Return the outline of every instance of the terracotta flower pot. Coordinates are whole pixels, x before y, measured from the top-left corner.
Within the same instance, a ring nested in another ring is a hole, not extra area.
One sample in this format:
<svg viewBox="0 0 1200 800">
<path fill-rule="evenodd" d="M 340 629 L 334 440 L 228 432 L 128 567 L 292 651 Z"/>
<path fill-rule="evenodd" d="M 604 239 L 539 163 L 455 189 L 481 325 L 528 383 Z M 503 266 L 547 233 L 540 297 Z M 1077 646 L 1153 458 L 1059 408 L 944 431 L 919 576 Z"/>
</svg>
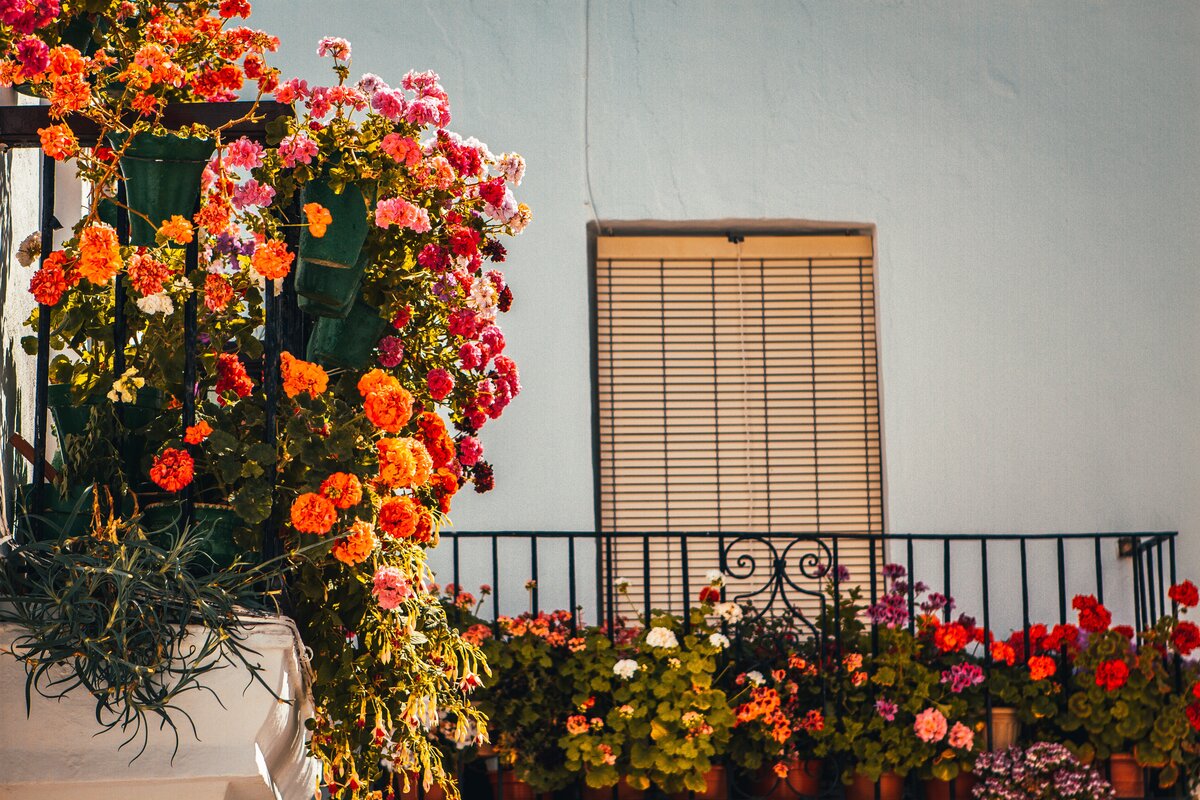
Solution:
<svg viewBox="0 0 1200 800">
<path fill-rule="evenodd" d="M 988 749 L 994 751 L 1004 750 L 1016 744 L 1020 731 L 1021 724 L 1015 708 L 1009 707 L 993 707 L 991 719 L 991 738 L 987 745 Z"/>
<path fill-rule="evenodd" d="M 212 139 L 141 133 L 130 143 L 119 163 L 126 186 L 126 200 L 130 210 L 130 244 L 136 246 L 153 246 L 158 228 L 162 222 L 176 215 L 191 219 L 199 198 L 203 172 L 215 149 Z M 128 134 L 114 133 L 107 136 L 114 149 L 122 148 L 128 138 Z"/>
<path fill-rule="evenodd" d="M 852 783 L 844 789 L 846 800 L 876 800 L 875 783 L 868 777 L 857 773 Z M 879 786 L 878 800 L 902 800 L 904 785 L 904 779 L 897 774 L 888 772 L 881 775 L 878 782 Z"/>
<path fill-rule="evenodd" d="M 443 788 L 438 784 L 433 784 L 429 789 L 422 792 L 420 786 L 421 776 L 416 773 L 409 773 L 408 777 L 409 783 L 409 791 L 403 791 L 404 783 L 404 778 L 397 774 L 394 779 L 396 797 L 400 800 L 445 800 L 446 794 Z"/>
<path fill-rule="evenodd" d="M 787 764 L 787 774 L 783 777 L 778 776 L 770 766 L 764 766 L 752 786 L 752 794 L 765 800 L 791 800 L 802 797 L 816 797 L 820 792 L 820 785 L 822 761 L 818 759 L 793 761 Z"/>
<path fill-rule="evenodd" d="M 926 800 L 971 800 L 973 787 L 978 783 L 978 779 L 970 772 L 964 772 L 951 781 L 933 779 L 922 781 L 923 793 Z"/>
<path fill-rule="evenodd" d="M 345 319 L 319 317 L 308 342 L 307 359 L 327 367 L 338 367 L 357 370 L 365 368 L 370 362 L 372 353 L 379 341 L 387 324 L 377 310 L 359 299 Z"/>
<path fill-rule="evenodd" d="M 1144 769 L 1137 762 L 1132 754 L 1115 754 L 1110 757 L 1108 766 L 1110 782 L 1118 798 L 1143 798 L 1145 794 Z"/>
<path fill-rule="evenodd" d="M 512 769 L 502 771 L 488 771 L 488 777 L 492 787 L 494 800 L 539 800 L 544 796 L 537 793 L 526 783 L 518 779 Z"/>
<path fill-rule="evenodd" d="M 692 794 L 687 791 L 679 792 L 671 795 L 672 800 L 688 800 L 693 797 L 697 800 L 726 800 L 728 796 L 728 788 L 726 778 L 726 769 L 724 765 L 713 764 L 705 775 L 705 789 Z"/>
</svg>

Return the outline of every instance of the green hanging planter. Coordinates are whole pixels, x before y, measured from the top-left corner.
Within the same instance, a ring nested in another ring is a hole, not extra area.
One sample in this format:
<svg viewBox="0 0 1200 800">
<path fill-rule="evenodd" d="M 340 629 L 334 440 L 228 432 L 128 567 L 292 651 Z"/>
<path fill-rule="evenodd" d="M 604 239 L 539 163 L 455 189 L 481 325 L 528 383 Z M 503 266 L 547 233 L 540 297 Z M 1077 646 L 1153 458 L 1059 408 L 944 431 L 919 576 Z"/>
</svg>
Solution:
<svg viewBox="0 0 1200 800">
<path fill-rule="evenodd" d="M 82 403 L 73 400 L 69 384 L 52 384 L 47 387 L 48 404 L 58 436 L 60 448 L 65 444 L 65 436 L 83 434 L 93 406 L 111 402 L 105 396 L 86 397 Z M 148 386 L 137 391 L 135 402 L 124 404 L 124 425 L 130 429 L 139 429 L 153 421 L 165 404 L 165 394 L 160 390 Z"/>
<path fill-rule="evenodd" d="M 298 307 L 311 316 L 345 319 L 354 306 L 365 271 L 367 260 L 364 253 L 353 268 L 334 267 L 302 260 L 297 268 L 295 280 Z"/>
<path fill-rule="evenodd" d="M 212 139 L 142 133 L 137 135 L 121 159 L 120 166 L 126 185 L 126 200 L 130 210 L 130 244 L 137 246 L 154 246 L 157 229 L 163 221 L 177 214 L 191 220 L 199 197 L 203 172 L 215 149 Z M 119 150 L 128 138 L 127 134 L 108 134 L 109 143 Z"/>
<path fill-rule="evenodd" d="M 302 260 L 329 267 L 348 269 L 355 269 L 360 262 L 360 254 L 365 243 L 368 229 L 366 199 L 356 184 L 347 184 L 340 194 L 336 194 L 324 179 L 314 179 L 303 185 L 301 204 L 317 203 L 329 210 L 332 220 L 327 226 L 324 236 L 318 238 L 311 234 L 307 224 L 302 225 L 299 246 L 299 253 Z"/>
<path fill-rule="evenodd" d="M 358 370 L 366 368 L 370 363 L 373 352 L 388 323 L 375 308 L 368 305 L 359 298 L 345 319 L 322 317 L 318 319 L 308 343 L 307 359 L 325 366 Z"/>
<path fill-rule="evenodd" d="M 224 504 L 194 503 L 193 525 L 202 539 L 200 550 L 212 559 L 214 569 L 227 569 L 231 567 L 239 553 L 234 541 L 234 533 L 242 521 L 232 507 Z M 183 505 L 178 502 L 164 502 L 147 505 L 142 512 L 142 527 L 150 541 L 162 547 L 170 547 L 178 536 L 183 515 Z"/>
</svg>

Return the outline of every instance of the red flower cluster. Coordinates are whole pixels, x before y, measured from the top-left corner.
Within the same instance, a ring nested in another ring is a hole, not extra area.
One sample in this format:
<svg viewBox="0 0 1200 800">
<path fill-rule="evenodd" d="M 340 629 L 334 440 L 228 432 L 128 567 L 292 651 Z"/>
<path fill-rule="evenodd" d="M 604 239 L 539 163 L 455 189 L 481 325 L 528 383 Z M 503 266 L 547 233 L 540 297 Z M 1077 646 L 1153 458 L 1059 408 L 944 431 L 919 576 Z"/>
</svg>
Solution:
<svg viewBox="0 0 1200 800">
<path fill-rule="evenodd" d="M 1073 598 L 1072 607 L 1079 612 L 1080 627 L 1090 633 L 1097 633 L 1108 629 L 1112 618 L 1111 613 L 1092 595 L 1078 595 Z"/>
<path fill-rule="evenodd" d="M 1187 620 L 1178 622 L 1172 635 L 1172 642 L 1177 652 L 1184 657 L 1189 656 L 1200 644 L 1200 628 L 1194 623 Z"/>
<path fill-rule="evenodd" d="M 1096 684 L 1109 692 L 1118 690 L 1126 684 L 1129 676 L 1129 668 L 1123 660 L 1117 659 L 1110 659 L 1100 663 L 1096 669 L 1095 676 Z"/>
<path fill-rule="evenodd" d="M 1196 607 L 1200 602 L 1200 591 L 1191 580 L 1186 580 L 1169 588 L 1168 595 L 1172 601 L 1185 608 L 1189 608 Z"/>
</svg>

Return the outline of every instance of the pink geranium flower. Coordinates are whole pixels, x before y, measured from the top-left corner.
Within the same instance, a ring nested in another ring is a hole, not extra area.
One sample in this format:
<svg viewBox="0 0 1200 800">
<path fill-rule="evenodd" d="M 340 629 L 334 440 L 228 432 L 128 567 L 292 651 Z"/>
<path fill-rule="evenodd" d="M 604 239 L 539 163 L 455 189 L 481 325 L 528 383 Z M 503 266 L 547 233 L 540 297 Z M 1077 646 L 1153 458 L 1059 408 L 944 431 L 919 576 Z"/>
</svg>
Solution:
<svg viewBox="0 0 1200 800">
<path fill-rule="evenodd" d="M 936 708 L 929 708 L 917 714 L 914 726 L 914 730 L 917 736 L 923 741 L 929 743 L 940 741 L 947 735 L 948 725 L 946 717 Z"/>
</svg>

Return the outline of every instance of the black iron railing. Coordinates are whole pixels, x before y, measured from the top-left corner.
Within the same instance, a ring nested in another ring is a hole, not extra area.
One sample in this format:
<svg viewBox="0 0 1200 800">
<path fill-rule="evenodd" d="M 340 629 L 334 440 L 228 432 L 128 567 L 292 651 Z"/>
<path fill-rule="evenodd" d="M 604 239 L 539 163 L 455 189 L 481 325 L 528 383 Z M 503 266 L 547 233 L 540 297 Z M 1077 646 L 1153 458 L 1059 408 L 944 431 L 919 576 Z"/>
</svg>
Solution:
<svg viewBox="0 0 1200 800">
<path fill-rule="evenodd" d="M 598 535 L 594 532 L 464 531 L 446 529 L 430 559 L 439 579 L 469 592 L 486 583 L 492 591 L 478 612 L 490 620 L 527 611 L 574 610 L 573 625 L 612 624 L 622 615 L 651 609 L 670 610 L 687 618 L 713 562 L 725 577 L 723 599 L 751 604 L 753 614 L 787 613 L 814 636 L 821 635 L 815 623 L 827 600 L 821 591 L 831 579 L 836 591 L 858 587 L 865 601 L 874 602 L 885 592 L 882 565 L 897 562 L 908 573 L 908 625 L 913 626 L 919 611 L 915 581 L 958 601 L 954 613 L 966 613 L 999 639 L 1020 630 L 1027 642 L 1033 623 L 1068 623 L 1075 594 L 1091 594 L 1114 610 L 1115 620 L 1141 630 L 1175 609 L 1167 590 L 1176 581 L 1175 532 L 960 535 L 910 534 L 816 536 L 728 532 L 625 532 Z M 868 564 L 841 586 L 839 565 L 850 541 L 860 545 L 868 539 Z M 493 790 L 478 776 L 479 766 L 463 765 L 464 797 L 503 799 L 503 781 Z M 755 796 L 727 769 L 728 798 L 751 798 Z M 1147 771 L 1145 797 L 1181 797 L 1182 787 L 1163 793 Z M 630 544 L 642 555 L 640 565 L 616 559 L 613 551 Z M 677 559 L 668 567 L 656 556 L 669 544 Z M 821 796 L 840 797 L 840 784 L 831 782 Z M 986 729 L 991 730 L 991 697 L 986 695 Z M 983 647 L 984 673 L 991 668 L 991 652 Z M 567 791 L 562 797 L 582 798 L 582 786 Z M 969 793 L 951 786 L 951 797 L 964 800 Z M 730 665 L 740 672 L 753 666 Z M 642 574 L 627 571 L 639 565 Z M 950 620 L 949 606 L 941 611 Z M 915 782 L 908 789 L 916 797 Z"/>
</svg>

